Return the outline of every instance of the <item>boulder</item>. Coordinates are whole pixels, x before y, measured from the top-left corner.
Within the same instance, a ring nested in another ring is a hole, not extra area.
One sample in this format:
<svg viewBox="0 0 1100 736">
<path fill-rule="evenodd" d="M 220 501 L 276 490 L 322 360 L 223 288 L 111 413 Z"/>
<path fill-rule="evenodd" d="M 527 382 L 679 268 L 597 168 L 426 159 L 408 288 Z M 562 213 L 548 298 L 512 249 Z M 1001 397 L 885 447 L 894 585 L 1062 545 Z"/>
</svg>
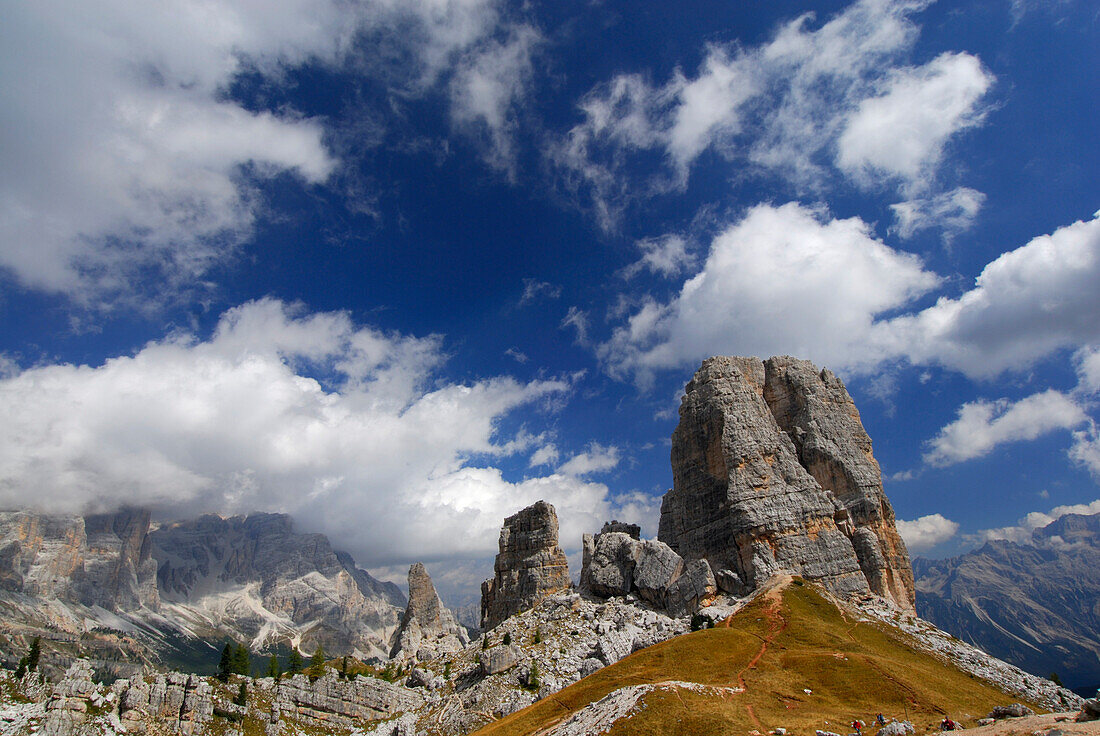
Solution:
<svg viewBox="0 0 1100 736">
<path fill-rule="evenodd" d="M 582 567 L 582 586 L 597 596 L 604 597 L 624 596 L 631 592 L 635 575 L 637 542 L 627 534 L 619 532 L 609 532 L 596 535 L 588 563 Z"/>
<path fill-rule="evenodd" d="M 1021 717 L 1034 715 L 1034 711 L 1030 708 L 1020 703 L 1011 703 L 1013 704 L 997 706 L 986 716 L 997 720 L 1012 717 Z"/>
<path fill-rule="evenodd" d="M 482 674 L 487 676 L 506 671 L 516 665 L 523 654 L 516 645 L 501 645 L 479 652 L 478 661 Z"/>
<path fill-rule="evenodd" d="M 893 721 L 880 728 L 877 732 L 877 736 L 909 736 L 915 733 L 914 725 L 909 721 Z"/>
<path fill-rule="evenodd" d="M 640 598 L 654 605 L 665 606 L 667 592 L 672 584 L 684 572 L 684 560 L 665 543 L 654 540 L 636 543 L 636 563 L 633 574 L 633 588 Z"/>
</svg>

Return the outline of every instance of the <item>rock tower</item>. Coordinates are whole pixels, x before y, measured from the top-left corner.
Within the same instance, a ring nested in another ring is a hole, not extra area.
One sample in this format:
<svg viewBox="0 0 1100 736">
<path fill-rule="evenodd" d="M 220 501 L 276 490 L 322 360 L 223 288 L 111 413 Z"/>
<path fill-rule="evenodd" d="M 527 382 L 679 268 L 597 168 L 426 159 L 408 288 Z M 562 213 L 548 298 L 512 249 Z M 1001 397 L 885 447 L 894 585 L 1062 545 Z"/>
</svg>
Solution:
<svg viewBox="0 0 1100 736">
<path fill-rule="evenodd" d="M 460 650 L 469 642 L 465 629 L 459 625 L 451 612 L 444 606 L 424 565 L 418 561 L 411 566 L 408 575 L 409 597 L 407 607 L 399 625 L 391 640 L 391 658 L 407 658 L 420 661 L 432 659 L 439 655 Z"/>
<path fill-rule="evenodd" d="M 658 538 L 686 559 L 707 559 L 721 585 L 723 579 L 738 580 L 753 589 L 775 572 L 789 571 L 818 581 L 840 596 L 874 593 L 909 611 L 914 610 L 914 583 L 908 553 L 896 529 L 893 511 L 882 487 L 881 473 L 857 410 L 841 380 L 828 370 L 819 370 L 809 362 L 788 357 L 771 358 L 717 357 L 705 360 L 687 387 L 680 409 L 680 422 L 671 439 L 674 486 L 663 499 Z"/>
<path fill-rule="evenodd" d="M 494 567 L 495 577 L 482 583 L 481 628 L 487 632 L 517 612 L 528 610 L 550 594 L 569 588 L 570 582 L 567 558 L 558 544 L 558 520 L 554 506 L 541 500 L 512 516 L 506 518 L 499 537 L 499 550 Z"/>
</svg>

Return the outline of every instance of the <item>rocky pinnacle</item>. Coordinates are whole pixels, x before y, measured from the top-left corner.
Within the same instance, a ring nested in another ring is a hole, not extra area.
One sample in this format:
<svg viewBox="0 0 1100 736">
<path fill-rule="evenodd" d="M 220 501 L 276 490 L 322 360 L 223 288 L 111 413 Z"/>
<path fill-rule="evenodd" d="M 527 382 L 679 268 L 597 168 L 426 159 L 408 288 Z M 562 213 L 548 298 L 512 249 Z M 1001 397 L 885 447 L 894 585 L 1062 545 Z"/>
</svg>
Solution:
<svg viewBox="0 0 1100 736">
<path fill-rule="evenodd" d="M 506 518 L 499 537 L 499 551 L 494 566 L 495 574 L 493 579 L 484 581 L 482 585 L 481 624 L 483 630 L 489 630 L 516 613 L 527 610 L 552 593 L 568 589 L 570 582 L 567 558 L 558 544 L 558 520 L 554 507 L 544 501 L 539 501 L 514 515 Z"/>
<path fill-rule="evenodd" d="M 663 499 L 658 537 L 686 559 L 707 559 L 721 584 L 726 570 L 754 588 L 775 572 L 787 571 L 820 581 L 838 596 L 876 594 L 911 612 L 914 607 L 914 585 L 908 553 L 896 529 L 893 511 L 882 488 L 881 473 L 853 401 L 839 378 L 804 361 L 788 357 L 770 358 L 718 357 L 705 360 L 687 387 L 680 409 L 680 422 L 671 439 L 674 486 Z"/>
<path fill-rule="evenodd" d="M 461 650 L 468 642 L 467 634 L 448 609 L 444 606 L 424 565 L 418 561 L 412 565 L 408 573 L 409 598 L 408 604 L 399 626 L 391 639 L 391 658 L 409 658 L 417 660 L 431 659 L 440 654 Z"/>
</svg>

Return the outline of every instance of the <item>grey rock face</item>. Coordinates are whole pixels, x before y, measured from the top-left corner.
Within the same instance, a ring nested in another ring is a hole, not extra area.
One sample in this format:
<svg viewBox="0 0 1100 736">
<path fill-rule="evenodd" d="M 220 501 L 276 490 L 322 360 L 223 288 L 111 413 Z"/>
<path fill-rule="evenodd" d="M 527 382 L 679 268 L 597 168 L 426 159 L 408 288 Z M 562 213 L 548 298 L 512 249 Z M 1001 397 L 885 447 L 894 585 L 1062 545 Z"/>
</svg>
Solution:
<svg viewBox="0 0 1100 736">
<path fill-rule="evenodd" d="M 656 606 L 666 606 L 666 596 L 672 585 L 684 572 L 684 560 L 664 543 L 652 540 L 644 542 L 636 542 L 636 563 L 633 576 L 633 589 L 640 598 Z"/>
<path fill-rule="evenodd" d="M 697 610 L 703 600 L 714 595 L 717 589 L 715 580 L 709 565 L 704 558 L 690 561 L 682 574 L 669 587 L 666 598 L 666 607 L 670 614 L 676 616 L 683 616 Z"/>
<path fill-rule="evenodd" d="M 838 377 L 809 363 L 785 357 L 761 361 L 755 358 L 719 357 L 706 360 L 687 387 L 672 445 L 674 487 L 664 496 L 658 537 L 686 559 L 706 559 L 713 569 L 728 570 L 752 589 L 782 570 L 818 580 L 840 597 L 876 593 L 911 611 L 913 598 L 908 554 L 895 529 L 893 513 L 882 490 L 880 473 L 851 398 Z"/>
<path fill-rule="evenodd" d="M 585 546 L 591 544 L 592 552 L 588 559 L 582 566 L 581 585 L 602 598 L 625 595 L 632 591 L 635 568 L 637 561 L 636 555 L 638 543 L 626 534 L 618 532 L 607 532 L 597 536 L 595 542 L 586 534 Z"/>
<path fill-rule="evenodd" d="M 494 565 L 495 577 L 482 583 L 481 621 L 483 630 L 490 630 L 515 613 L 529 609 L 550 594 L 570 588 L 570 582 L 567 559 L 558 544 L 558 520 L 553 506 L 542 500 L 505 519 L 499 538 L 499 551 Z"/>
<path fill-rule="evenodd" d="M 392 603 L 393 593 L 356 567 L 349 556 L 336 554 L 325 535 L 294 533 L 290 517 L 282 514 L 254 514 L 244 517 L 203 516 L 195 520 L 165 525 L 150 534 L 151 554 L 158 562 L 158 579 L 163 599 L 208 611 L 218 624 L 224 624 L 251 638 L 264 631 L 276 637 L 303 634 L 302 645 L 307 651 L 321 645 L 331 654 L 385 655 L 390 651 L 389 640 L 402 612 Z M 239 597 L 243 605 L 232 606 L 233 616 L 226 618 L 222 601 L 227 594 Z M 293 625 L 301 625 L 304 631 L 298 632 Z M 263 607 L 257 611 L 256 598 Z"/>
<path fill-rule="evenodd" d="M 441 654 L 460 650 L 469 643 L 465 629 L 459 625 L 452 613 L 444 606 L 424 565 L 418 562 L 411 566 L 408 574 L 409 602 L 398 628 L 391 640 L 391 658 L 413 659 L 419 661 L 431 659 Z"/>
<path fill-rule="evenodd" d="M 877 731 L 877 736 L 908 736 L 915 733 L 914 725 L 909 721 L 894 721 L 887 724 Z"/>
<path fill-rule="evenodd" d="M 0 588 L 33 596 L 92 606 L 100 606 L 111 611 L 131 611 L 146 607 L 155 610 L 160 602 L 156 582 L 156 562 L 151 559 L 148 538 L 150 517 L 148 511 L 130 509 L 111 514 L 81 516 L 52 516 L 29 512 L 0 512 Z"/>
<path fill-rule="evenodd" d="M 914 571 L 917 576 L 917 611 L 922 618 L 1002 659 L 1044 678 L 1055 671 L 1067 686 L 1077 688 L 1100 685 L 1100 616 L 1096 603 L 1100 598 L 1100 515 L 1069 514 L 1032 533 L 1031 539 L 1019 542 L 996 540 L 958 557 L 944 560 L 914 559 Z"/>
</svg>

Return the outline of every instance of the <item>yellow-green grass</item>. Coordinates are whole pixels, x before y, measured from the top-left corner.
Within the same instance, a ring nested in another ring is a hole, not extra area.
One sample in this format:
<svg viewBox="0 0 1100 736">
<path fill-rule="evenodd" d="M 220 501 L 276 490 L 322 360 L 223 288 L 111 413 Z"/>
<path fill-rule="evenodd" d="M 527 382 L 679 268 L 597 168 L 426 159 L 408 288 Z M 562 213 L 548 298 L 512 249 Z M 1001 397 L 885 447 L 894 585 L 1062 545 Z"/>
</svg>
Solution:
<svg viewBox="0 0 1100 736">
<path fill-rule="evenodd" d="M 721 627 L 687 634 L 640 651 L 523 710 L 480 729 L 476 736 L 515 736 L 535 734 L 620 687 L 674 680 L 724 687 L 738 687 L 740 672 L 746 692 L 655 690 L 644 696 L 643 706 L 631 718 L 619 721 L 609 733 L 616 736 L 685 734 L 715 736 L 784 727 L 795 733 L 812 733 L 815 728 L 849 734 L 851 721 L 858 718 L 870 723 L 876 714 L 913 721 L 919 731 L 934 729 L 945 715 L 970 726 L 997 705 L 1017 700 L 954 667 L 907 645 L 905 635 L 887 627 L 848 619 L 817 590 L 799 581 L 771 597 L 761 596 Z"/>
</svg>

